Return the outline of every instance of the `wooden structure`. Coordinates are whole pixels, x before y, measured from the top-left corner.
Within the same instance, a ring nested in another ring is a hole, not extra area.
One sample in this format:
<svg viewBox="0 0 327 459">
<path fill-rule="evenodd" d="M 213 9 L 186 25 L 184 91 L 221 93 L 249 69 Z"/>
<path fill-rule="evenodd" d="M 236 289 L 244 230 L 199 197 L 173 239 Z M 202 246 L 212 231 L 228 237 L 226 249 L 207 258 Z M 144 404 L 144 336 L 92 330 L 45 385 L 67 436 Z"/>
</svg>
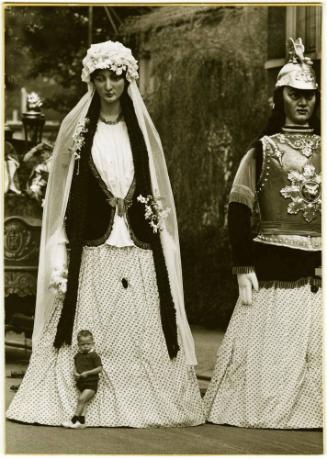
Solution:
<svg viewBox="0 0 327 459">
<path fill-rule="evenodd" d="M 38 261 L 42 216 L 42 208 L 40 203 L 27 194 L 27 183 L 35 164 L 24 162 L 25 153 L 30 149 L 31 145 L 21 141 L 12 140 L 10 144 L 13 148 L 18 166 L 15 174 L 16 186 L 13 191 L 9 189 L 5 194 L 4 244 L 4 282 L 5 304 L 5 331 L 12 330 L 25 333 L 25 337 L 30 338 L 32 331 L 35 306 Z M 16 345 L 7 340 L 5 345 Z"/>
</svg>

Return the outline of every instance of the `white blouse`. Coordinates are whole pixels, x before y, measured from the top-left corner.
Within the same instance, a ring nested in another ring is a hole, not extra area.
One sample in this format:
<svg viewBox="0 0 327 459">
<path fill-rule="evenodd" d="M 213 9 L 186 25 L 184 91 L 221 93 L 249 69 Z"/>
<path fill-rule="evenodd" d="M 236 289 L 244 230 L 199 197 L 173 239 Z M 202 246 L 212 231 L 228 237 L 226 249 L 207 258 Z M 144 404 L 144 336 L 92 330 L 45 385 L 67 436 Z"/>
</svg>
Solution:
<svg viewBox="0 0 327 459">
<path fill-rule="evenodd" d="M 126 123 L 122 121 L 112 125 L 107 124 L 99 120 L 94 137 L 92 149 L 92 157 L 97 170 L 102 179 L 114 197 L 121 198 L 125 198 L 131 186 L 134 176 L 134 169 L 133 158 Z M 135 245 L 130 236 L 126 215 L 119 216 L 116 208 L 111 234 L 104 243 L 118 247 L 133 246 Z"/>
</svg>

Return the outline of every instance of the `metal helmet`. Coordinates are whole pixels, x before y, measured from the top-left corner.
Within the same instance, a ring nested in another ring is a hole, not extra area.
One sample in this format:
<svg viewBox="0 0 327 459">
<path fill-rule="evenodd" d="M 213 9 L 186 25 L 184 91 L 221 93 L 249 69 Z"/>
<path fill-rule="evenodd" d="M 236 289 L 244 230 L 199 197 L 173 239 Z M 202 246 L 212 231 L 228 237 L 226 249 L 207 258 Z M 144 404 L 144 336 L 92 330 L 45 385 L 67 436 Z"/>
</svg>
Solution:
<svg viewBox="0 0 327 459">
<path fill-rule="evenodd" d="M 316 81 L 315 73 L 312 67 L 313 63 L 310 58 L 304 56 L 304 51 L 305 49 L 301 38 L 297 38 L 294 42 L 293 38 L 289 38 L 290 43 L 289 50 L 289 61 L 281 69 L 277 77 L 276 88 L 285 86 L 289 86 L 293 88 L 304 90 L 314 90 L 318 88 L 318 85 Z"/>
</svg>

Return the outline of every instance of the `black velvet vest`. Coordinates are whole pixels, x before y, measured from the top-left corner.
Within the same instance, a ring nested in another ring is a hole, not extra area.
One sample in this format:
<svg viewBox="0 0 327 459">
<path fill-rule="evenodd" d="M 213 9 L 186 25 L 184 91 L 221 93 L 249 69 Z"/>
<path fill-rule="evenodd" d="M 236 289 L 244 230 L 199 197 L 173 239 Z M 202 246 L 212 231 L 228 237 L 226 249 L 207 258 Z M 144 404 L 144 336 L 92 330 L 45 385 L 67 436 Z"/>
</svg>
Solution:
<svg viewBox="0 0 327 459">
<path fill-rule="evenodd" d="M 111 232 L 116 210 L 110 203 L 113 196 L 102 179 L 95 166 L 92 156 L 90 155 L 88 171 L 87 189 L 88 191 L 87 196 L 86 211 L 87 215 L 85 224 L 83 230 L 83 245 L 92 246 L 102 245 L 107 239 Z M 126 214 L 131 238 L 137 247 L 144 249 L 150 249 L 154 239 L 154 235 L 148 221 L 145 220 L 145 211 L 144 204 L 137 201 L 137 197 L 141 194 L 146 197 L 146 191 L 140 190 L 135 179 L 134 179 L 126 196 L 125 201 Z M 68 239 L 71 240 L 70 207 L 68 204 L 66 215 L 66 230 Z"/>
</svg>

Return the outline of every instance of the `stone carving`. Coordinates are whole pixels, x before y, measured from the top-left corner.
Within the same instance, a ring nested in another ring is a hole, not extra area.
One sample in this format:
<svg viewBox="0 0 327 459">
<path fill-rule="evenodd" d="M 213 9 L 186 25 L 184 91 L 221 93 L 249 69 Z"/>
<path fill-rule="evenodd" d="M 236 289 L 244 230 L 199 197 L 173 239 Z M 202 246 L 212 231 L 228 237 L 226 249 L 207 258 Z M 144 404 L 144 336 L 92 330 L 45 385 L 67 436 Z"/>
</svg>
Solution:
<svg viewBox="0 0 327 459">
<path fill-rule="evenodd" d="M 38 249 L 38 243 L 33 236 L 33 231 L 22 219 L 16 218 L 10 218 L 5 222 L 4 235 L 4 253 L 5 261 L 22 261 L 27 260 L 36 256 Z"/>
<path fill-rule="evenodd" d="M 5 275 L 5 298 L 12 294 L 15 294 L 21 297 L 30 296 L 36 295 L 37 272 L 36 270 L 30 271 L 16 271 L 6 270 Z"/>
</svg>

